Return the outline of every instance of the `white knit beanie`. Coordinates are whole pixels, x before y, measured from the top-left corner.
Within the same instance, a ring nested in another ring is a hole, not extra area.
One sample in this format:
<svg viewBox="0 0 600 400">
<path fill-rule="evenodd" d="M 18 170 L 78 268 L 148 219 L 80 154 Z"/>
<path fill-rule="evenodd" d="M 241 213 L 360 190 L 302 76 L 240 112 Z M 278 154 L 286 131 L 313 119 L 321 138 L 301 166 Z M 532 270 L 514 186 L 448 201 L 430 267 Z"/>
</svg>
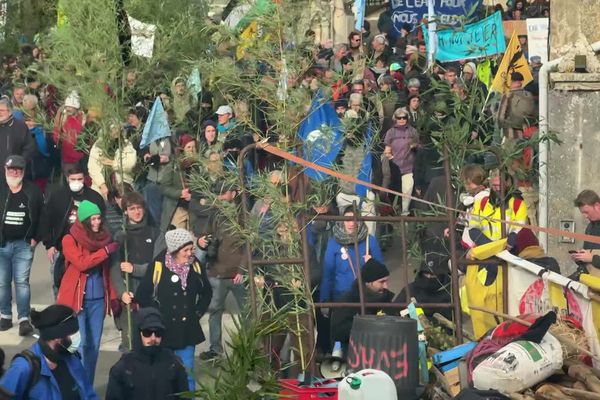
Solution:
<svg viewBox="0 0 600 400">
<path fill-rule="evenodd" d="M 187 245 L 193 244 L 194 240 L 190 232 L 184 229 L 179 228 L 166 232 L 165 236 L 165 240 L 168 252 L 172 254 L 176 252 Z"/>
<path fill-rule="evenodd" d="M 77 92 L 75 91 L 71 91 L 71 92 L 67 97 L 65 100 L 65 106 L 68 107 L 72 107 L 76 109 L 80 109 L 80 98 Z"/>
</svg>

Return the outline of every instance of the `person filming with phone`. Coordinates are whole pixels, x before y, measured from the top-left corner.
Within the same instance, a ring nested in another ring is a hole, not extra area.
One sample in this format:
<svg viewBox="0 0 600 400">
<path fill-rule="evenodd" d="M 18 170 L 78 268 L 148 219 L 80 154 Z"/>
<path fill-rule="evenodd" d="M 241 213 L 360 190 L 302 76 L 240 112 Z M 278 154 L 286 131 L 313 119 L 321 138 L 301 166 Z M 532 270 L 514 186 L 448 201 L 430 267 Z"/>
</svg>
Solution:
<svg viewBox="0 0 600 400">
<path fill-rule="evenodd" d="M 592 190 L 587 189 L 579 193 L 574 202 L 575 206 L 578 207 L 581 213 L 589 222 L 584 234 L 588 235 L 600 237 L 600 196 Z M 583 244 L 583 248 L 573 252 L 569 252 L 573 260 L 579 265 L 578 274 L 586 272 L 594 276 L 600 276 L 600 244 L 586 241 Z"/>
</svg>

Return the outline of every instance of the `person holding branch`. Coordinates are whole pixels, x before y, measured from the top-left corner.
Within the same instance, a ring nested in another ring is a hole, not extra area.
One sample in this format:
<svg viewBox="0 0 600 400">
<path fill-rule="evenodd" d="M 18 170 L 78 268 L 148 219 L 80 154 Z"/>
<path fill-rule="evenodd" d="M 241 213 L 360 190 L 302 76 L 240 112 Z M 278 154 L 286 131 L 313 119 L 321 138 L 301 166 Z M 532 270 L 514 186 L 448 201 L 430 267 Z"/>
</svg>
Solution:
<svg viewBox="0 0 600 400">
<path fill-rule="evenodd" d="M 320 302 L 340 301 L 345 293 L 351 288 L 352 284 L 357 278 L 357 274 L 367 261 L 373 258 L 380 262 L 384 260 L 378 243 L 375 237 L 368 234 L 366 226 L 363 222 L 351 221 L 340 221 L 335 224 L 333 230 L 333 235 L 328 242 L 323 262 L 323 275 L 320 290 Z M 342 210 L 341 216 L 355 216 L 352 206 Z M 358 245 L 358 255 L 355 250 L 355 240 Z M 326 308 L 324 313 L 329 313 Z M 359 263 L 357 267 L 357 258 Z"/>
</svg>

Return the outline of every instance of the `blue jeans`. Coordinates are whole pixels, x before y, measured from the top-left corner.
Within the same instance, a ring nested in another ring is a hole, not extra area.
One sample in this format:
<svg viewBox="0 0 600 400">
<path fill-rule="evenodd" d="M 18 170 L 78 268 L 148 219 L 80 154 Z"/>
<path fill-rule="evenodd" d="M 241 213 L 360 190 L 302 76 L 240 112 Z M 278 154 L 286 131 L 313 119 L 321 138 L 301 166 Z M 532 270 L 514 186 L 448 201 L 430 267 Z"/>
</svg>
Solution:
<svg viewBox="0 0 600 400">
<path fill-rule="evenodd" d="M 28 320 L 30 312 L 30 285 L 29 283 L 30 273 L 33 257 L 33 249 L 29 243 L 25 241 L 8 241 L 4 247 L 0 247 L 0 314 L 1 318 L 12 319 L 12 283 L 14 279 L 18 320 L 20 321 Z"/>
<path fill-rule="evenodd" d="M 190 392 L 195 390 L 195 381 L 193 369 L 194 363 L 195 346 L 187 346 L 180 349 L 175 349 L 174 352 L 181 359 L 184 366 L 186 370 L 188 377 L 188 383 Z"/>
<path fill-rule="evenodd" d="M 224 279 L 213 277 L 209 277 L 213 293 L 210 305 L 208 310 L 209 314 L 209 330 L 210 350 L 220 355 L 223 351 L 222 340 L 222 317 L 225 307 L 225 301 L 227 296 L 230 291 L 232 292 L 239 308 L 243 311 L 246 292 L 243 284 L 235 285 L 231 278 Z"/>
<path fill-rule="evenodd" d="M 162 208 L 162 204 L 163 196 L 159 186 L 155 183 L 148 181 L 147 180 L 146 185 L 143 189 L 144 200 L 145 200 L 147 209 L 151 215 L 156 225 L 160 227 Z"/>
<path fill-rule="evenodd" d="M 85 370 L 88 375 L 89 382 L 93 384 L 94 380 L 96 366 L 99 353 L 100 342 L 103 330 L 103 323 L 105 314 L 104 299 L 100 299 L 88 300 L 84 299 L 83 308 L 78 315 L 79 329 L 81 337 L 81 343 L 79 349 L 82 360 L 81 360 Z"/>
</svg>

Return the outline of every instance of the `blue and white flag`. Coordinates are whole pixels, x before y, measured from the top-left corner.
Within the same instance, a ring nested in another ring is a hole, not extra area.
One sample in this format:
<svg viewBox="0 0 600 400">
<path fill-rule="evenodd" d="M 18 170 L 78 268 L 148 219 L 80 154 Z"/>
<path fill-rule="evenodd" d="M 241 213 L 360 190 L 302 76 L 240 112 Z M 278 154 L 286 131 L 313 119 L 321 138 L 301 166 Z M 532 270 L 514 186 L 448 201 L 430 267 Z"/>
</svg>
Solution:
<svg viewBox="0 0 600 400">
<path fill-rule="evenodd" d="M 154 141 L 171 136 L 171 131 L 169 126 L 167 114 L 163 107 L 160 97 L 157 97 L 154 103 L 146 123 L 143 130 L 139 149 L 144 148 Z"/>
<path fill-rule="evenodd" d="M 366 0 L 355 0 L 353 9 L 355 16 L 355 29 L 357 32 L 361 32 L 364 24 L 365 12 L 366 4 Z"/>
<path fill-rule="evenodd" d="M 194 67 L 187 80 L 186 86 L 189 92 L 192 96 L 192 100 L 196 105 L 202 91 L 201 75 L 198 67 Z"/>
<path fill-rule="evenodd" d="M 327 168 L 331 169 L 342 147 L 343 137 L 341 122 L 331 102 L 324 99 L 323 93 L 319 90 L 313 98 L 308 115 L 301 123 L 298 133 L 298 137 L 303 141 L 302 150 L 302 157 L 306 160 Z M 307 168 L 305 172 L 310 178 L 319 181 L 326 179 L 328 175 L 317 171 L 313 169 Z"/>
<path fill-rule="evenodd" d="M 371 123 L 369 123 L 367 132 L 366 137 L 365 144 L 366 152 L 362 162 L 360 170 L 357 176 L 357 179 L 367 182 L 371 183 L 372 163 L 372 156 L 371 152 L 372 138 L 372 132 Z M 355 186 L 355 193 L 360 197 L 366 197 L 369 188 L 363 185 L 357 184 Z"/>
</svg>

